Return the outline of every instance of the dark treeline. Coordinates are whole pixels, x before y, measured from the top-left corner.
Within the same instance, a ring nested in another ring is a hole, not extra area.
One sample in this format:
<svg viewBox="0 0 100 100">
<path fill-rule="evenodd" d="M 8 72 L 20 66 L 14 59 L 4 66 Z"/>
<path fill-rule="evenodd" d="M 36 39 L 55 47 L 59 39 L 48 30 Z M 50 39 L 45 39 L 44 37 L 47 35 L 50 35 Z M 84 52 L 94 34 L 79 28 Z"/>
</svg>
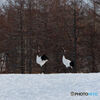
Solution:
<svg viewBox="0 0 100 100">
<path fill-rule="evenodd" d="M 45 64 L 44 68 L 44 72 L 47 73 L 54 73 L 67 72 L 67 71 L 66 67 L 62 64 L 62 56 L 65 55 L 67 59 L 73 60 L 75 64 L 73 72 L 99 72 L 100 70 L 100 16 L 100 1 L 98 0 L 90 0 L 89 3 L 84 2 L 84 0 L 7 0 L 5 4 L 3 4 L 0 8 L 0 73 L 39 73 L 41 72 L 41 68 L 36 62 L 36 55 L 41 55 L 45 54 L 49 59 L 49 61 Z M 66 50 L 66 52 L 62 51 Z"/>
</svg>

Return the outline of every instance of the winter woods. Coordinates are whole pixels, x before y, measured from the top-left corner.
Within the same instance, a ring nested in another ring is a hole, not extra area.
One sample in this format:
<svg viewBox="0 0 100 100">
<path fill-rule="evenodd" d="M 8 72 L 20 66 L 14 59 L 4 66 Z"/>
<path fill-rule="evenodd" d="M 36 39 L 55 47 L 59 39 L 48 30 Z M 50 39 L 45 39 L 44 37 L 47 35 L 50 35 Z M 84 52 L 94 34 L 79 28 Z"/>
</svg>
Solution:
<svg viewBox="0 0 100 100">
<path fill-rule="evenodd" d="M 49 61 L 44 64 L 43 69 L 44 73 L 58 73 L 69 72 L 69 71 L 63 63 L 62 61 L 62 57 L 63 55 L 67 58 L 74 62 L 74 66 L 72 71 L 70 72 L 96 72 L 100 71 L 100 63 L 99 65 L 100 59 L 100 55 L 99 51 L 100 47 L 100 4 L 99 0 L 90 0 L 88 3 L 83 0 L 6 0 L 6 4 L 5 2 L 0 8 L 0 73 L 41 73 L 41 67 L 36 63 L 36 59 L 37 55 L 39 56 L 43 56 L 44 54 L 48 57 Z M 67 50 L 64 54 L 63 50 Z"/>
</svg>

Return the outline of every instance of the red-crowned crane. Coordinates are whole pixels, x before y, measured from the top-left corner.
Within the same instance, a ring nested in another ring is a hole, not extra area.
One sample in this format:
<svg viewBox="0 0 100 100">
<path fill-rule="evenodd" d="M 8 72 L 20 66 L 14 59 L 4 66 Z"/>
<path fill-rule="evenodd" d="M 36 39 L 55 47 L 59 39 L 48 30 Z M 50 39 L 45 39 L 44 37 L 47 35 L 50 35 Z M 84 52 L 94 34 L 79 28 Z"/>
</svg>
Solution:
<svg viewBox="0 0 100 100">
<path fill-rule="evenodd" d="M 62 63 L 67 67 L 65 68 L 69 68 L 73 69 L 74 65 L 74 62 L 66 58 L 64 54 L 65 54 L 66 50 L 63 49 L 64 53 L 62 59 Z"/>
<path fill-rule="evenodd" d="M 42 55 L 42 56 L 37 55 L 36 59 L 36 63 L 40 65 L 41 67 L 48 61 L 48 57 L 46 55 Z"/>
</svg>

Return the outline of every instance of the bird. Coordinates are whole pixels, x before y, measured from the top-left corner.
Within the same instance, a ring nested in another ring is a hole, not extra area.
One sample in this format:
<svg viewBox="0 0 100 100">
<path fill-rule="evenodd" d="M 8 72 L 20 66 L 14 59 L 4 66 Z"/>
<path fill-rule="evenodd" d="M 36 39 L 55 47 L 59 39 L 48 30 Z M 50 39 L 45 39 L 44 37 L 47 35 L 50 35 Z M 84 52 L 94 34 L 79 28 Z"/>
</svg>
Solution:
<svg viewBox="0 0 100 100">
<path fill-rule="evenodd" d="M 68 59 L 67 60 L 63 54 L 62 60 L 63 64 L 67 67 L 65 68 L 70 68 L 68 67 L 73 68 L 74 64 L 74 62 Z"/>
<path fill-rule="evenodd" d="M 74 65 L 74 61 L 72 61 L 66 58 L 64 54 L 66 53 L 66 51 L 62 46 L 63 51 L 63 55 L 62 60 L 63 64 L 67 67 L 65 68 L 69 68 L 73 69 Z"/>
<path fill-rule="evenodd" d="M 41 56 L 37 55 L 36 58 L 36 63 L 40 65 L 41 67 L 48 61 L 47 57 L 43 55 L 44 56 Z"/>
</svg>

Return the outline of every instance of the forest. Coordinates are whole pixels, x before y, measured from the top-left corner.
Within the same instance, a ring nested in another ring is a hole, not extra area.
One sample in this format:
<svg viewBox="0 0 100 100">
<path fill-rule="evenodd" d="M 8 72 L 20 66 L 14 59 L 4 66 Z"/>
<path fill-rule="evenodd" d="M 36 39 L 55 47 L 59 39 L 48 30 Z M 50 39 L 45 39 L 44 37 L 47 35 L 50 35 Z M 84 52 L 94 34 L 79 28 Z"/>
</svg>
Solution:
<svg viewBox="0 0 100 100">
<path fill-rule="evenodd" d="M 39 73 L 43 70 L 44 73 L 82 73 L 99 72 L 100 70 L 100 0 L 88 0 L 88 2 L 85 2 L 85 0 L 6 0 L 0 7 L 0 73 L 20 73 L 25 74 L 30 73 Z M 36 62 L 36 58 L 38 54 L 40 56 L 44 55 L 48 58 L 48 62 L 41 68 Z M 74 62 L 74 66 L 73 69 L 66 68 L 64 64 L 62 62 L 62 57 L 64 54 L 67 59 L 69 59 Z"/>
</svg>

